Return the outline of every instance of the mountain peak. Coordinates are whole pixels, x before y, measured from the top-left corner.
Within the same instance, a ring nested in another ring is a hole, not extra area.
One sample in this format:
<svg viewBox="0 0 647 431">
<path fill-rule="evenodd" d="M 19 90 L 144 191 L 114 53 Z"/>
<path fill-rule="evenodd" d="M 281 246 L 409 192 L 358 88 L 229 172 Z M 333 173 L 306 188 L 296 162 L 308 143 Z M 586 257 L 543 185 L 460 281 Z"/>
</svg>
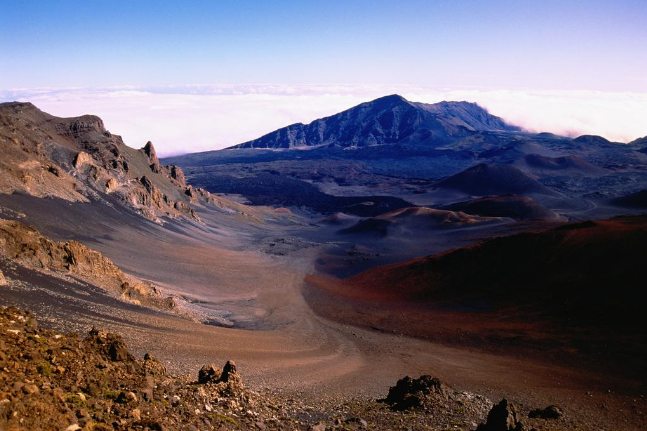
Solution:
<svg viewBox="0 0 647 431">
<path fill-rule="evenodd" d="M 396 104 L 405 103 L 410 104 L 410 102 L 402 96 L 397 94 L 392 94 L 390 95 L 384 96 L 368 102 L 365 103 L 370 104 L 375 104 L 396 103 Z"/>
</svg>

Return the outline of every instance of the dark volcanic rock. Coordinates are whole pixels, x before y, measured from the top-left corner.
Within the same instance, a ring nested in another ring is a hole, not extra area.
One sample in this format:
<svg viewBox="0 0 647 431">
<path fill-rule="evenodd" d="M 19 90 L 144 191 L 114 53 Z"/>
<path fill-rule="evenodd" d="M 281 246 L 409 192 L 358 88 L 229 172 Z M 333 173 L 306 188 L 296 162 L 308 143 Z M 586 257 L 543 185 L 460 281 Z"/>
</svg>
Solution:
<svg viewBox="0 0 647 431">
<path fill-rule="evenodd" d="M 550 405 L 544 409 L 536 409 L 530 412 L 529 415 L 530 418 L 551 419 L 558 419 L 563 416 L 563 410 L 559 407 L 554 405 Z"/>
<path fill-rule="evenodd" d="M 213 363 L 208 365 L 204 365 L 199 371 L 198 376 L 198 383 L 202 384 L 211 382 L 215 382 L 219 380 L 222 374 L 222 370 Z"/>
<path fill-rule="evenodd" d="M 121 336 L 103 331 L 93 328 L 89 333 L 85 340 L 90 345 L 97 349 L 105 357 L 114 362 L 133 361 L 134 357 L 129 353 L 126 345 Z"/>
<path fill-rule="evenodd" d="M 524 428 L 520 420 L 520 416 L 515 405 L 504 398 L 500 403 L 494 406 L 489 413 L 485 424 L 480 424 L 475 431 L 522 431 Z"/>
<path fill-rule="evenodd" d="M 424 375 L 417 379 L 407 376 L 397 382 L 396 386 L 390 388 L 388 395 L 384 400 L 394 410 L 406 410 L 410 409 L 421 408 L 428 404 L 437 402 L 438 399 L 447 400 L 447 394 L 445 385 L 438 379 L 428 375 Z"/>
<path fill-rule="evenodd" d="M 222 375 L 220 379 L 221 381 L 226 382 L 239 378 L 236 367 L 235 363 L 232 361 L 227 361 L 224 367 L 223 368 Z"/>
</svg>

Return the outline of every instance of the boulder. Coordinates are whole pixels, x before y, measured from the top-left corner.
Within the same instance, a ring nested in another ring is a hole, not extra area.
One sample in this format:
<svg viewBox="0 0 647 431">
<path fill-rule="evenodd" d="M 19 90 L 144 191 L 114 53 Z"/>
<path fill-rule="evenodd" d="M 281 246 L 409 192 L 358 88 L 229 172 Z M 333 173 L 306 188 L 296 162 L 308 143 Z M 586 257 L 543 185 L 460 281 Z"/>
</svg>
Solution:
<svg viewBox="0 0 647 431">
<path fill-rule="evenodd" d="M 106 358 L 114 362 L 134 361 L 134 357 L 128 352 L 126 345 L 121 336 L 103 331 L 99 331 L 94 327 L 89 333 L 85 340 L 85 342 L 98 351 Z"/>
<path fill-rule="evenodd" d="M 157 376 L 165 376 L 167 373 L 166 367 L 158 360 L 147 352 L 144 356 L 144 370 L 146 375 Z"/>
<path fill-rule="evenodd" d="M 220 379 L 220 380 L 224 382 L 228 382 L 233 380 L 235 379 L 239 379 L 240 377 L 237 372 L 236 366 L 234 362 L 230 360 L 226 362 L 225 366 L 223 368 L 222 375 Z"/>
<path fill-rule="evenodd" d="M 82 168 L 86 165 L 93 165 L 93 158 L 87 153 L 83 151 L 79 151 L 81 152 L 77 153 L 73 161 L 73 166 L 78 169 Z"/>
<path fill-rule="evenodd" d="M 198 377 L 198 383 L 205 384 L 203 383 L 217 382 L 221 377 L 223 373 L 221 369 L 212 363 L 212 364 L 205 365 L 199 370 Z"/>
<path fill-rule="evenodd" d="M 105 186 L 107 194 L 108 193 L 110 193 L 114 191 L 119 187 L 118 183 L 114 178 L 110 178 L 107 182 Z"/>
<path fill-rule="evenodd" d="M 405 410 L 418 408 L 422 408 L 426 405 L 447 399 L 447 391 L 445 386 L 438 378 L 434 378 L 428 375 L 424 375 L 416 379 L 407 376 L 397 382 L 396 386 L 390 388 L 388 395 L 384 401 L 391 406 L 392 410 Z"/>
<path fill-rule="evenodd" d="M 128 360 L 130 355 L 124 342 L 120 340 L 115 340 L 110 344 L 109 349 L 109 356 L 112 361 L 124 361 Z"/>
<path fill-rule="evenodd" d="M 523 431 L 524 429 L 523 425 L 520 421 L 520 415 L 515 405 L 504 398 L 496 405 L 492 408 L 488 414 L 487 419 L 485 424 L 480 424 L 475 431 Z"/>
<path fill-rule="evenodd" d="M 543 409 L 536 409 L 530 412 L 529 415 L 530 418 L 551 419 L 558 419 L 563 416 L 563 412 L 561 408 L 555 405 L 551 405 Z"/>
</svg>

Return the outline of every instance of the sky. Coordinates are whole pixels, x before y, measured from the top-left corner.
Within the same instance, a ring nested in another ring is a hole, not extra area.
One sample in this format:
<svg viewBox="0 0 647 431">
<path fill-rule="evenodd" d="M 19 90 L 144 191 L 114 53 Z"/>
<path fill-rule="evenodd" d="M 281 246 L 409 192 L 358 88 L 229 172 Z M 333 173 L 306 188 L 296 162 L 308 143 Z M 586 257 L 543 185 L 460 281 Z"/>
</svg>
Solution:
<svg viewBox="0 0 647 431">
<path fill-rule="evenodd" d="M 379 96 L 397 92 L 414 101 L 433 102 L 452 97 L 477 102 L 494 113 L 529 129 L 567 134 L 594 133 L 625 142 L 647 134 L 647 128 L 634 123 L 647 117 L 647 7 L 645 0 L 576 0 L 510 1 L 504 0 L 298 1 L 96 0 L 92 1 L 2 0 L 0 15 L 0 101 L 27 100 L 55 115 L 68 116 L 93 113 L 101 116 L 110 130 L 123 136 L 127 144 L 137 147 L 150 138 L 163 155 L 220 148 L 247 140 L 297 121 L 307 122 Z"/>
</svg>

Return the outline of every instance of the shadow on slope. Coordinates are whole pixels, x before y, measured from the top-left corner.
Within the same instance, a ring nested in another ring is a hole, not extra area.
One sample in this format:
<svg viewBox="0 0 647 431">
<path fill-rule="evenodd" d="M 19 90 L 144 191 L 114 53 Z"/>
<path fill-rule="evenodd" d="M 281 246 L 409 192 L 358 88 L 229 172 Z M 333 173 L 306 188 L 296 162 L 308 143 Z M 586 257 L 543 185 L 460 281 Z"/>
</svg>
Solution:
<svg viewBox="0 0 647 431">
<path fill-rule="evenodd" d="M 454 345 L 465 345 L 517 356 L 529 356 L 564 362 L 579 367 L 603 368 L 614 375 L 646 375 L 644 335 L 644 305 L 647 295 L 644 287 L 647 274 L 643 256 L 644 245 L 647 241 L 647 216 L 628 216 L 606 220 L 569 224 L 538 233 L 524 233 L 486 240 L 476 244 L 405 262 L 371 269 L 345 280 L 316 276 L 309 276 L 308 302 L 321 315 L 350 324 L 419 337 Z"/>
</svg>

